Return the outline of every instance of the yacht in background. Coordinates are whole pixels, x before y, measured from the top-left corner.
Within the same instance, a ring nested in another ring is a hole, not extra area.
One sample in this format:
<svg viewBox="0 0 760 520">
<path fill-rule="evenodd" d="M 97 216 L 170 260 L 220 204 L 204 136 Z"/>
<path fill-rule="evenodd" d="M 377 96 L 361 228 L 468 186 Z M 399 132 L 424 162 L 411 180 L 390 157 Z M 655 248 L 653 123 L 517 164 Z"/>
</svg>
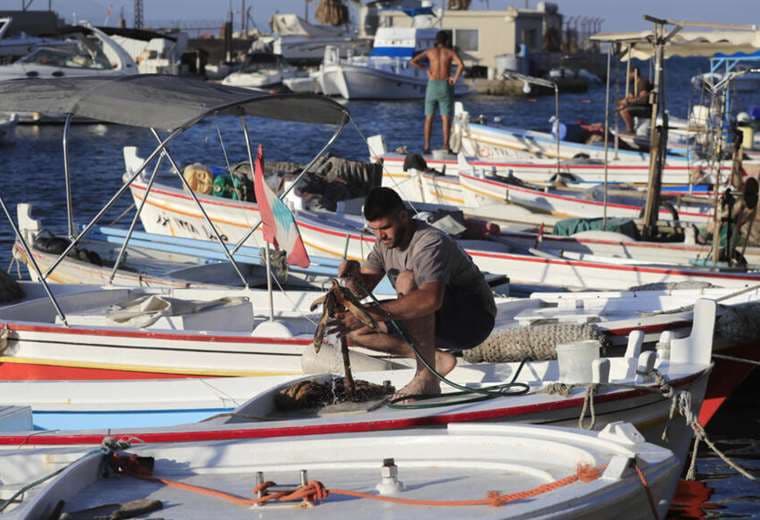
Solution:
<svg viewBox="0 0 760 520">
<path fill-rule="evenodd" d="M 312 24 L 294 14 L 275 14 L 271 20 L 272 30 L 275 36 L 272 42 L 273 52 L 291 63 L 303 65 L 318 65 L 323 58 L 326 45 L 336 48 L 340 56 L 365 54 L 369 51 L 371 40 L 364 38 L 358 38 L 347 28 Z"/>
<path fill-rule="evenodd" d="M 106 77 L 139 74 L 138 68 L 135 62 L 124 49 L 102 31 L 85 22 L 61 33 L 65 38 L 66 45 L 46 46 L 37 47 L 34 51 L 12 64 L 0 66 L 0 81 L 17 79 L 34 78 L 45 79 L 71 77 Z M 63 114 L 45 114 L 34 112 L 30 113 L 17 113 L 18 123 L 59 123 L 64 121 Z M 0 118 L 9 115 L 0 113 Z"/>
<path fill-rule="evenodd" d="M 320 87 L 325 95 L 338 95 L 346 99 L 419 99 L 424 98 L 428 79 L 427 72 L 410 65 L 411 58 L 419 52 L 434 46 L 437 28 L 422 28 L 382 27 L 377 30 L 372 51 L 368 57 L 349 56 L 346 60 L 341 59 L 338 51 L 331 47 L 325 48 L 325 58 L 318 75 Z M 455 86 L 455 95 L 463 95 L 467 93 L 469 89 L 461 82 Z"/>
<path fill-rule="evenodd" d="M 113 76 L 138 74 L 137 65 L 127 52 L 112 39 L 100 30 L 88 24 L 83 24 L 63 33 L 70 45 L 62 46 L 41 46 L 11 65 L 0 66 L 0 80 L 6 80 L 24 78 L 50 78 L 96 76 Z"/>
<path fill-rule="evenodd" d="M 113 27 L 101 27 L 100 29 L 116 42 L 119 46 L 125 50 L 136 64 L 140 73 L 145 74 L 180 74 L 181 58 L 188 45 L 188 37 L 187 33 L 179 31 L 169 34 L 165 34 L 153 31 L 138 29 L 125 29 Z"/>
<path fill-rule="evenodd" d="M 7 64 L 15 62 L 18 59 L 29 54 L 37 48 L 41 46 L 58 47 L 69 45 L 69 43 L 59 39 L 45 38 L 34 36 L 30 36 L 23 33 L 16 36 L 10 36 L 10 30 L 13 20 L 11 17 L 0 17 L 0 64 Z"/>
</svg>

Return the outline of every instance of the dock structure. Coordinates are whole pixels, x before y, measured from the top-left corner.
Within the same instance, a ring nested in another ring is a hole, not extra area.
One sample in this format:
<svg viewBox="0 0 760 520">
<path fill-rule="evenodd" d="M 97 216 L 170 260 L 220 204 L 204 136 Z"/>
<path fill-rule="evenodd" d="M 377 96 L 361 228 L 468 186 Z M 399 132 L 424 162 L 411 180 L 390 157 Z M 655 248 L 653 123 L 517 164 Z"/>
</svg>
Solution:
<svg viewBox="0 0 760 520">
<path fill-rule="evenodd" d="M 523 82 L 518 80 L 507 79 L 469 78 L 464 80 L 471 90 L 478 94 L 505 96 L 529 96 L 533 97 L 539 95 L 553 95 L 553 90 L 541 87 L 532 87 L 530 93 L 526 94 L 523 90 Z M 561 92 L 568 92 L 579 93 L 588 91 L 588 82 L 581 78 L 559 78 L 557 82 Z"/>
</svg>

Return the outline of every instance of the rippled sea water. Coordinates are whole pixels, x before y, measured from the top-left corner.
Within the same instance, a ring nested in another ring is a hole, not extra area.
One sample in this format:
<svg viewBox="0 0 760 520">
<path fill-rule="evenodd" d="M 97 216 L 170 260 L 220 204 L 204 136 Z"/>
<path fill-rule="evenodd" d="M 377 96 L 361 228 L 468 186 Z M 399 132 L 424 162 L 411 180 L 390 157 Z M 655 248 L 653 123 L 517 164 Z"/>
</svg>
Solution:
<svg viewBox="0 0 760 520">
<path fill-rule="evenodd" d="M 65 232 L 65 204 L 60 126 L 18 127 L 16 144 L 0 147 L 0 194 L 14 217 L 17 202 L 33 203 L 35 216 L 43 218 L 45 226 L 55 232 Z M 122 146 L 136 145 L 144 156 L 154 148 L 155 140 L 147 130 L 110 125 L 72 126 L 69 150 L 76 221 L 82 223 L 90 219 L 120 187 L 123 171 Z M 362 135 L 384 134 L 389 149 L 404 145 L 412 151 L 422 149 L 422 102 L 367 102 L 347 103 L 355 124 L 347 127 L 332 149 L 335 154 L 356 159 L 366 159 L 367 151 Z M 717 517 L 728 518 L 760 518 L 760 491 L 757 484 L 745 480 L 703 447 L 697 463 L 698 478 L 711 494 L 707 505 L 696 505 L 688 513 L 672 514 L 673 518 Z M 746 380 L 729 404 L 711 423 L 708 432 L 718 445 L 745 467 L 760 471 L 760 411 L 756 397 L 758 376 Z M 252 141 L 263 144 L 267 159 L 307 162 L 331 136 L 332 128 L 254 119 L 249 121 Z M 222 166 L 224 161 L 217 139 L 217 128 L 221 130 L 231 161 L 245 160 L 245 150 L 236 118 L 216 118 L 199 124 L 171 143 L 170 150 L 180 164 L 198 161 Z M 464 99 L 465 106 L 473 116 L 483 115 L 490 123 L 541 129 L 548 128 L 547 120 L 554 112 L 554 99 L 550 97 L 516 99 L 474 95 Z M 692 105 L 700 102 L 700 95 L 689 83 L 689 77 L 709 69 L 705 60 L 673 59 L 667 65 L 667 103 L 673 115 L 685 117 Z M 595 88 L 586 93 L 561 95 L 560 117 L 564 122 L 604 120 L 604 88 Z M 13 233 L 5 218 L 0 215 L 0 269 L 9 265 Z M 101 222 L 108 223 L 129 207 L 131 201 L 127 193 Z M 736 97 L 738 111 L 753 105 L 760 105 L 760 94 Z M 440 142 L 440 127 L 436 120 L 433 146 Z M 612 88 L 612 98 L 621 97 L 623 86 Z M 623 68 L 617 68 L 617 77 L 621 77 Z"/>
</svg>

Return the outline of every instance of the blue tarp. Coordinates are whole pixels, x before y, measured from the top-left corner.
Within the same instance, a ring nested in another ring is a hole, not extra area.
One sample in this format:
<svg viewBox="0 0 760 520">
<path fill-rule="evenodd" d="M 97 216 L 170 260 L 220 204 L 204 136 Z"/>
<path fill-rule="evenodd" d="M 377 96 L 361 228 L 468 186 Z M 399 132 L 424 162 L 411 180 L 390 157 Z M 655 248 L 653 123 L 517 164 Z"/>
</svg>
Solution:
<svg viewBox="0 0 760 520">
<path fill-rule="evenodd" d="M 406 47 L 374 47 L 371 52 L 371 56 L 401 57 L 408 58 L 413 57 L 415 52 L 414 48 Z"/>
</svg>

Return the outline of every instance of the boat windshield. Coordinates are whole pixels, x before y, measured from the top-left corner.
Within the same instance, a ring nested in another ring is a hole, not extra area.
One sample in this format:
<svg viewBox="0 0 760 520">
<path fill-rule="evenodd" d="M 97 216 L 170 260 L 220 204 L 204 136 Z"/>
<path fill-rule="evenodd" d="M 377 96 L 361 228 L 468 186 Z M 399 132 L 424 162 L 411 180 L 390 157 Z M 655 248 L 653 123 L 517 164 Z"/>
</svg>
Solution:
<svg viewBox="0 0 760 520">
<path fill-rule="evenodd" d="M 114 66 L 105 56 L 101 50 L 93 53 L 79 49 L 66 49 L 41 47 L 17 62 L 28 65 L 43 65 L 47 66 L 71 68 L 105 70 L 114 68 Z"/>
<path fill-rule="evenodd" d="M 241 72 L 255 72 L 261 69 L 277 68 L 284 64 L 281 56 L 268 53 L 252 53 L 247 56 L 244 63 L 241 68 Z"/>
</svg>

